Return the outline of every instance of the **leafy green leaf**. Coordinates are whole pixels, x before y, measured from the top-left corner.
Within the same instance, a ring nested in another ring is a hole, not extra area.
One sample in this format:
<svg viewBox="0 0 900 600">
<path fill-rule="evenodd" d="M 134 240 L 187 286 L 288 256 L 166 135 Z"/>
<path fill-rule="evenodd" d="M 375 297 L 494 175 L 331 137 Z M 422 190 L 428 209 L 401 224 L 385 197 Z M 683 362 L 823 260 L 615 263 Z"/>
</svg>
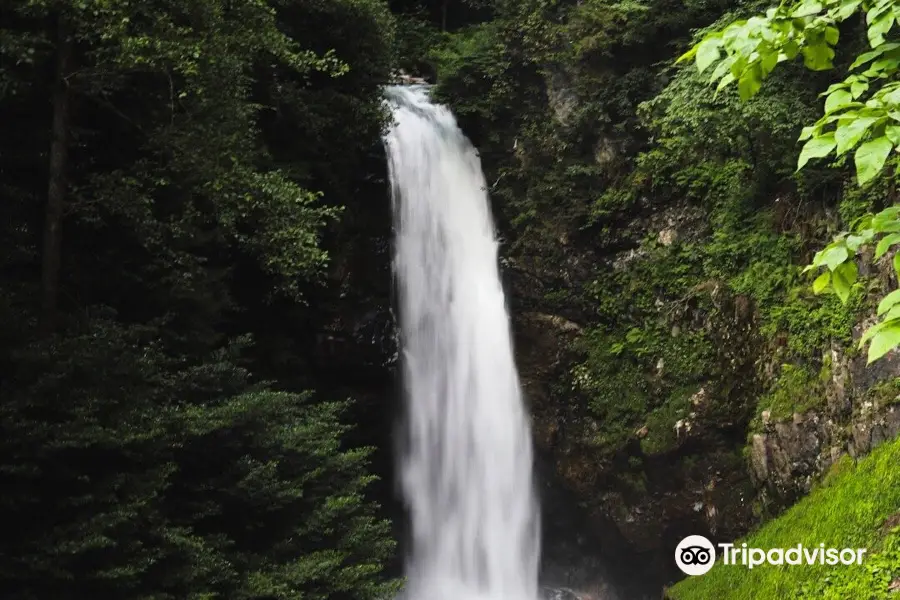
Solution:
<svg viewBox="0 0 900 600">
<path fill-rule="evenodd" d="M 800 51 L 800 47 L 798 43 L 794 40 L 788 40 L 783 47 L 783 51 L 785 56 L 787 60 L 793 60 L 797 55 Z"/>
<path fill-rule="evenodd" d="M 714 82 L 722 78 L 729 70 L 735 59 L 734 56 L 727 56 L 724 60 L 720 61 L 710 76 L 710 82 Z"/>
<path fill-rule="evenodd" d="M 856 252 L 859 248 L 862 245 L 868 241 L 867 237 L 863 235 L 849 235 L 846 240 L 846 244 L 848 248 L 852 252 Z"/>
<path fill-rule="evenodd" d="M 815 294 L 820 294 L 826 289 L 827 289 L 831 282 L 831 272 L 825 271 L 815 280 L 812 287 Z"/>
<path fill-rule="evenodd" d="M 843 245 L 835 245 L 824 250 L 821 255 L 821 263 L 827 265 L 831 271 L 835 271 L 838 267 L 846 261 L 849 256 L 848 249 Z"/>
<path fill-rule="evenodd" d="M 825 112 L 829 113 L 835 110 L 846 106 L 852 102 L 853 98 L 851 92 L 841 89 L 843 90 L 838 90 L 832 93 L 826 98 L 825 105 Z"/>
<path fill-rule="evenodd" d="M 719 83 L 717 87 L 716 92 L 717 93 L 722 90 L 726 86 L 734 81 L 734 76 L 730 72 L 723 76 Z"/>
<path fill-rule="evenodd" d="M 885 313 L 894 306 L 900 303 L 900 288 L 890 293 L 882 299 L 877 308 L 877 315 L 881 315 Z"/>
<path fill-rule="evenodd" d="M 892 322 L 877 332 L 873 337 L 870 343 L 867 362 L 869 364 L 882 357 L 890 351 L 896 348 L 900 343 L 900 322 Z"/>
<path fill-rule="evenodd" d="M 830 85 L 825 91 L 819 94 L 819 97 L 825 97 L 829 95 L 838 90 L 845 90 L 849 88 L 849 83 L 847 80 L 839 82 Z"/>
<path fill-rule="evenodd" d="M 800 18 L 815 15 L 822 11 L 823 5 L 816 0 L 804 0 L 791 14 L 791 18 Z"/>
<path fill-rule="evenodd" d="M 900 242 L 900 233 L 893 233 L 882 238 L 877 245 L 874 256 L 876 260 L 880 259 L 888 250 L 891 246 Z"/>
<path fill-rule="evenodd" d="M 836 154 L 840 156 L 858 144 L 871 125 L 878 120 L 874 117 L 854 117 L 838 121 L 838 126 L 835 131 L 835 139 L 837 143 L 836 150 Z"/>
<path fill-rule="evenodd" d="M 890 43 L 888 44 L 884 44 L 873 50 L 862 54 L 852 63 L 849 69 L 853 70 L 862 65 L 880 56 L 886 52 L 894 49 L 900 47 L 900 43 Z"/>
<path fill-rule="evenodd" d="M 807 45 L 802 48 L 805 66 L 811 70 L 816 71 L 826 70 L 832 68 L 832 60 L 834 56 L 834 50 L 823 42 L 817 44 Z"/>
<path fill-rule="evenodd" d="M 815 137 L 809 140 L 804 146 L 799 156 L 797 170 L 799 171 L 811 158 L 820 158 L 829 154 L 836 147 L 836 141 L 833 133 L 829 133 L 824 135 Z"/>
<path fill-rule="evenodd" d="M 833 271 L 832 286 L 836 294 L 842 303 L 846 303 L 849 299 L 851 288 L 858 276 L 857 267 L 855 262 L 845 262 L 839 266 Z"/>
<path fill-rule="evenodd" d="M 676 64 L 684 62 L 689 60 L 695 57 L 697 53 L 698 49 L 698 45 L 693 45 L 688 51 L 683 54 L 676 60 Z"/>
<path fill-rule="evenodd" d="M 865 331 L 861 337 L 859 342 L 858 347 L 861 348 L 882 329 L 887 325 L 887 321 L 883 321 L 870 327 Z"/>
<path fill-rule="evenodd" d="M 884 43 L 884 36 L 890 29 L 894 22 L 894 16 L 892 12 L 884 12 L 868 26 L 867 34 L 871 47 L 874 48 Z"/>
<path fill-rule="evenodd" d="M 858 184 L 863 185 L 875 177 L 881 170 L 893 146 L 890 140 L 886 136 L 881 136 L 862 144 L 857 150 L 854 157 L 857 171 Z"/>
<path fill-rule="evenodd" d="M 722 39 L 715 37 L 705 39 L 697 45 L 696 60 L 696 66 L 701 73 L 713 63 L 721 57 L 720 48 L 722 45 Z"/>
<path fill-rule="evenodd" d="M 900 126 L 894 125 L 888 125 L 885 129 L 885 136 L 896 146 L 900 145 Z"/>
<path fill-rule="evenodd" d="M 797 141 L 804 141 L 808 139 L 816 133 L 819 128 L 815 125 L 811 126 L 807 126 L 803 128 L 799 137 Z"/>
<path fill-rule="evenodd" d="M 849 2 L 843 1 L 833 13 L 836 19 L 840 21 L 845 20 L 855 13 L 861 3 L 862 0 L 853 0 Z"/>
<path fill-rule="evenodd" d="M 761 87 L 761 76 L 758 64 L 745 70 L 738 82 L 738 86 L 740 98 L 745 101 L 751 98 L 758 92 Z"/>
<path fill-rule="evenodd" d="M 897 221 L 900 217 L 900 204 L 886 208 L 873 216 L 870 226 L 879 231 L 883 231 L 885 226 L 887 226 Z"/>
</svg>

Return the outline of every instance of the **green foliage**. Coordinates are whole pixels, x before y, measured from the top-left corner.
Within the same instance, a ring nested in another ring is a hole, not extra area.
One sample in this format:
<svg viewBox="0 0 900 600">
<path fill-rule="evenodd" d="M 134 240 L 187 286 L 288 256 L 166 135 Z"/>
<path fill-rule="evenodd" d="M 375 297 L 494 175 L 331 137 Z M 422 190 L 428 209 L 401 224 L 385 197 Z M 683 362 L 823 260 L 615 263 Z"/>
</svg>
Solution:
<svg viewBox="0 0 900 600">
<path fill-rule="evenodd" d="M 797 170 L 802 169 L 810 160 L 829 156 L 833 151 L 837 159 L 856 147 L 854 158 L 858 183 L 861 187 L 880 174 L 888 162 L 888 177 L 896 177 L 895 161 L 887 161 L 893 149 L 900 150 L 900 83 L 892 81 L 900 65 L 900 45 L 886 42 L 886 38 L 900 14 L 900 6 L 893 0 L 860 1 L 854 0 L 835 0 L 827 2 L 805 1 L 769 9 L 765 16 L 736 21 L 723 29 L 708 34 L 679 60 L 694 59 L 700 73 L 718 62 L 710 81 L 719 83 L 717 92 L 737 80 L 741 98 L 746 101 L 758 93 L 762 84 L 779 62 L 791 60 L 802 52 L 806 67 L 814 71 L 831 69 L 840 35 L 837 25 L 862 11 L 866 17 L 868 42 L 872 50 L 859 55 L 849 68 L 851 74 L 825 91 L 824 114 L 814 125 L 804 128 L 799 139 L 806 142 L 799 155 Z M 843 234 L 816 256 L 810 268 L 827 266 L 829 270 L 816 278 L 813 287 L 817 294 L 830 289 L 846 304 L 858 273 L 856 263 L 846 261 L 880 236 L 875 255 L 876 261 L 900 240 L 900 209 L 893 207 L 862 221 L 853 234 Z M 900 321 L 888 310 L 894 305 L 889 302 L 878 314 L 884 316 L 882 321 L 868 330 L 861 343 L 869 342 L 869 364 L 900 345 Z M 895 266 L 900 279 L 899 258 Z"/>
<path fill-rule="evenodd" d="M 894 55 L 898 45 L 885 43 L 885 37 L 893 26 L 898 10 L 894 0 L 878 0 L 866 3 L 853 0 L 836 0 L 824 3 L 807 0 L 790 5 L 784 4 L 768 10 L 765 16 L 735 22 L 721 30 L 709 34 L 680 60 L 694 57 L 700 73 L 718 62 L 710 79 L 719 83 L 719 90 L 736 80 L 743 100 L 757 94 L 763 81 L 779 62 L 792 60 L 802 52 L 805 66 L 813 71 L 833 68 L 834 49 L 840 37 L 837 25 L 860 11 L 866 12 L 869 44 L 873 50 L 860 55 L 850 67 L 851 71 L 866 67 L 865 71 L 854 74 L 825 90 L 825 116 L 801 134 L 800 141 L 808 140 L 800 154 L 798 171 L 812 158 L 822 158 L 834 151 L 838 157 L 862 143 L 855 154 L 859 184 L 864 184 L 877 175 L 895 144 L 892 140 L 899 125 L 890 125 L 896 120 L 890 115 L 896 102 L 893 94 L 900 89 L 896 83 L 887 83 L 900 64 L 900 54 Z"/>
<path fill-rule="evenodd" d="M 75 598 L 91 595 L 143 598 L 226 597 L 233 598 L 292 597 L 299 589 L 316 598 L 331 598 L 351 590 L 355 596 L 375 598 L 392 589 L 376 579 L 392 549 L 387 523 L 373 518 L 373 507 L 360 496 L 372 478 L 364 472 L 369 450 L 342 450 L 340 440 L 346 429 L 339 420 L 346 407 L 340 404 L 313 404 L 302 395 L 273 392 L 248 382 L 248 373 L 236 365 L 243 344 L 223 348 L 194 363 L 170 356 L 152 326 L 124 327 L 101 317 L 62 337 L 28 344 L 10 357 L 20 368 L 13 385 L 4 386 L 2 453 L 3 507 L 8 533 L 0 547 L 3 567 L 0 576 L 17 598 Z"/>
<path fill-rule="evenodd" d="M 541 309 L 581 313 L 597 325 L 578 343 L 585 360 L 571 371 L 579 406 L 600 428 L 583 433 L 591 444 L 614 450 L 653 417 L 653 432 L 667 432 L 658 440 L 652 432 L 645 443 L 650 448 L 667 446 L 683 390 L 695 390 L 702 379 L 734 376 L 719 372 L 706 332 L 673 338 L 671 317 L 659 305 L 676 308 L 684 304 L 708 317 L 709 306 L 697 310 L 694 288 L 712 280 L 723 281 L 729 293 L 751 297 L 768 341 L 785 336 L 789 354 L 805 359 L 820 353 L 830 340 L 848 341 L 859 304 L 842 307 L 835 297 L 817 298 L 804 292 L 800 269 L 792 265 L 806 250 L 797 224 L 805 195 L 819 194 L 839 180 L 840 173 L 813 171 L 800 175 L 801 194 L 785 193 L 784 183 L 796 169 L 789 152 L 802 125 L 815 117 L 816 81 L 799 69 L 789 69 L 771 80 L 763 95 L 742 103 L 737 93 L 707 94 L 705 77 L 683 70 L 670 77 L 655 64 L 671 51 L 654 37 L 716 17 L 723 8 L 715 3 L 691 3 L 675 8 L 663 2 L 635 4 L 595 1 L 555 9 L 547 3 L 534 2 L 500 8 L 495 20 L 450 35 L 438 51 L 439 96 L 451 104 L 480 150 L 504 228 L 513 238 L 507 254 L 541 274 Z M 644 221 L 627 222 L 649 205 L 654 212 L 671 208 L 675 216 L 700 210 L 702 222 L 669 249 L 645 238 L 636 259 L 616 272 L 599 263 L 582 290 L 572 285 L 567 247 L 560 247 L 561 236 L 586 227 L 602 250 L 647 234 Z M 564 123 L 540 97 L 557 89 L 575 99 Z M 654 375 L 660 358 L 665 366 L 660 381 Z M 635 156 L 644 136 L 653 142 Z M 614 58 L 630 56 L 621 69 Z M 597 199 L 586 211 L 584 199 Z"/>
<path fill-rule="evenodd" d="M 390 526 L 370 497 L 375 479 L 368 473 L 371 451 L 348 436 L 357 404 L 328 401 L 337 396 L 312 366 L 314 335 L 329 322 L 318 282 L 334 244 L 328 235 L 336 220 L 386 198 L 378 152 L 386 117 L 379 91 L 392 68 L 393 19 L 380 0 L 154 1 L 145 3 L 41 0 L 6 3 L 0 9 L 2 66 L 0 70 L 0 117 L 9 124 L 0 140 L 0 362 L 4 376 L 0 384 L 0 479 L 5 531 L 0 547 L 0 582 L 11 598 L 382 598 L 397 589 L 384 569 L 394 554 Z M 68 156 L 48 174 L 63 182 L 63 215 L 53 224 L 61 234 L 57 326 L 39 331 L 42 258 L 54 252 L 42 246 L 50 146 L 68 148 Z M 50 139 L 51 104 L 69 115 L 62 139 Z"/>
<path fill-rule="evenodd" d="M 864 548 L 868 550 L 861 565 L 839 566 L 817 565 L 784 567 L 764 566 L 750 570 L 744 567 L 717 565 L 706 575 L 686 579 L 668 590 L 668 596 L 674 600 L 785 598 L 855 598 L 874 600 L 890 598 L 889 583 L 900 574 L 898 546 L 900 531 L 885 531 L 884 522 L 895 514 L 900 503 L 900 471 L 895 467 L 900 459 L 900 439 L 884 444 L 853 466 L 831 476 L 828 485 L 816 489 L 781 516 L 766 524 L 743 540 L 735 542 L 762 549 L 794 547 L 799 543 L 809 548 L 823 544 L 836 548 Z"/>
<path fill-rule="evenodd" d="M 794 413 L 802 414 L 811 409 L 824 405 L 827 399 L 821 378 L 810 372 L 808 367 L 783 363 L 771 390 L 760 399 L 758 406 L 758 413 L 768 411 L 773 421 L 789 420 Z"/>
<path fill-rule="evenodd" d="M 862 246 L 872 244 L 878 235 L 883 235 L 875 246 L 874 257 L 876 261 L 882 258 L 893 245 L 900 243 L 900 205 L 886 209 L 875 215 L 867 215 L 859 220 L 853 233 L 845 233 L 837 236 L 833 242 L 817 253 L 807 270 L 826 266 L 828 270 L 818 276 L 813 284 L 814 292 L 819 293 L 831 290 L 845 303 L 849 299 L 852 287 L 857 283 L 858 269 L 855 261 L 849 261 L 850 257 L 858 252 Z M 863 335 L 859 343 L 860 349 L 869 342 L 868 363 L 875 361 L 900 344 L 900 290 L 895 290 L 883 298 L 878 304 L 877 315 L 882 317 L 881 322 L 869 328 Z M 900 253 L 894 255 L 894 271 L 900 280 Z"/>
<path fill-rule="evenodd" d="M 455 108 L 459 118 L 466 119 L 473 117 L 489 119 L 491 115 L 491 107 L 498 105 L 497 94 L 502 91 L 493 84 L 503 76 L 506 63 L 502 54 L 502 48 L 497 40 L 498 32 L 496 24 L 489 22 L 468 27 L 451 35 L 445 35 L 440 43 L 429 49 L 429 56 L 435 63 L 437 76 L 444 90 L 453 89 L 464 90 L 469 101 Z"/>
<path fill-rule="evenodd" d="M 588 413 L 600 428 L 592 434 L 592 445 L 605 450 L 614 450 L 645 424 L 649 433 L 642 443 L 648 453 L 661 452 L 674 446 L 674 424 L 680 418 L 687 416 L 688 397 L 698 389 L 699 384 L 715 372 L 715 352 L 706 332 L 689 332 L 673 337 L 664 325 L 653 329 L 629 328 L 621 338 L 599 330 L 587 331 L 578 345 L 586 355 L 586 361 L 574 367 L 572 374 L 573 390 L 586 399 Z"/>
<path fill-rule="evenodd" d="M 703 94 L 704 82 L 696 72 L 682 70 L 658 97 L 642 105 L 641 112 L 655 136 L 655 147 L 637 157 L 637 172 L 650 181 L 649 193 L 683 199 L 706 208 L 709 226 L 702 243 L 683 249 L 684 262 L 694 261 L 695 284 L 706 277 L 725 281 L 732 293 L 752 297 L 760 319 L 760 330 L 769 341 L 786 335 L 786 347 L 792 355 L 806 359 L 819 353 L 830 341 L 849 342 L 853 325 L 862 307 L 862 294 L 857 291 L 846 305 L 833 296 L 817 299 L 808 293 L 800 269 L 792 265 L 803 251 L 803 239 L 797 224 L 803 222 L 803 199 L 780 191 L 779 182 L 789 177 L 794 169 L 784 149 L 790 146 L 796 131 L 812 112 L 809 101 L 813 97 L 808 82 L 801 77 L 774 76 L 766 90 L 748 102 L 741 102 L 736 94 L 725 92 L 714 98 Z M 810 173 L 802 183 L 808 195 L 833 184 L 831 174 Z"/>
<path fill-rule="evenodd" d="M 800 600 L 822 599 L 827 600 L 841 600 L 845 598 L 856 598 L 872 600 L 890 600 L 892 593 L 891 587 L 895 577 L 900 576 L 900 528 L 893 531 L 884 541 L 880 550 L 865 561 L 865 568 L 858 567 L 840 570 L 831 576 L 804 586 L 798 598 Z"/>
<path fill-rule="evenodd" d="M 679 440 L 675 428 L 677 422 L 688 417 L 692 409 L 689 399 L 693 388 L 680 393 L 678 392 L 671 393 L 664 404 L 648 413 L 646 420 L 647 434 L 641 441 L 641 448 L 643 453 L 649 455 L 660 454 L 677 447 Z"/>
</svg>

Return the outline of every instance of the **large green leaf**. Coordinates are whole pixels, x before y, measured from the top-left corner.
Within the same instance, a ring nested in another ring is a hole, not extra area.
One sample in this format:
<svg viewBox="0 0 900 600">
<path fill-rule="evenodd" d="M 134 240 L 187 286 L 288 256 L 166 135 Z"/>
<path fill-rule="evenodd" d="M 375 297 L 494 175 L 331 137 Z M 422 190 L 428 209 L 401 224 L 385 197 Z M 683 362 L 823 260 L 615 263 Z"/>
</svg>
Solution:
<svg viewBox="0 0 900 600">
<path fill-rule="evenodd" d="M 896 125 L 888 125 L 885 129 L 885 135 L 895 146 L 900 145 L 900 126 Z"/>
<path fill-rule="evenodd" d="M 882 14 L 870 24 L 867 31 L 867 35 L 871 46 L 874 48 L 884 43 L 884 36 L 892 27 L 895 18 L 892 11 L 888 10 Z"/>
<path fill-rule="evenodd" d="M 758 65 L 753 66 L 744 71 L 738 82 L 738 86 L 740 98 L 745 101 L 754 96 L 760 89 L 762 84 L 760 69 Z"/>
<path fill-rule="evenodd" d="M 823 7 L 822 3 L 815 0 L 804 0 L 791 14 L 791 18 L 800 18 L 814 15 L 819 13 L 822 11 Z"/>
<path fill-rule="evenodd" d="M 852 0 L 848 1 L 844 0 L 832 13 L 837 20 L 841 21 L 846 19 L 856 12 L 862 0 Z"/>
<path fill-rule="evenodd" d="M 829 113 L 835 110 L 846 106 L 853 101 L 853 97 L 850 91 L 839 89 L 827 96 L 825 103 L 825 112 Z"/>
<path fill-rule="evenodd" d="M 887 137 L 882 136 L 862 144 L 857 150 L 854 157 L 857 170 L 857 176 L 859 185 L 863 185 L 875 177 L 881 170 L 887 158 L 893 147 L 893 145 Z"/>
<path fill-rule="evenodd" d="M 829 133 L 824 135 L 815 137 L 806 142 L 799 156 L 797 170 L 799 171 L 811 158 L 820 158 L 829 154 L 836 146 L 835 134 Z"/>
<path fill-rule="evenodd" d="M 869 87 L 869 83 L 862 81 L 853 81 L 850 86 L 852 97 L 855 99 L 859 98 Z"/>
<path fill-rule="evenodd" d="M 858 274 L 857 267 L 854 262 L 845 262 L 833 271 L 832 282 L 832 286 L 842 303 L 846 303 L 849 298 L 851 289 L 857 278 Z"/>
<path fill-rule="evenodd" d="M 900 233 L 893 233 L 882 238 L 876 246 L 875 255 L 876 260 L 880 259 L 888 250 L 891 246 L 900 242 Z"/>
<path fill-rule="evenodd" d="M 832 60 L 834 56 L 834 50 L 823 42 L 803 47 L 802 51 L 804 58 L 804 63 L 810 70 L 817 71 L 832 69 Z"/>
<path fill-rule="evenodd" d="M 820 294 L 830 285 L 831 281 L 831 272 L 826 271 L 820 275 L 816 279 L 813 284 L 813 292 L 816 294 Z"/>
<path fill-rule="evenodd" d="M 834 271 L 842 264 L 846 261 L 849 256 L 849 251 L 844 245 L 836 245 L 825 250 L 820 254 L 821 264 L 827 265 L 830 270 Z"/>
<path fill-rule="evenodd" d="M 885 313 L 900 302 L 900 289 L 893 291 L 884 298 L 882 300 L 879 304 L 877 310 L 877 314 L 881 315 Z"/>
<path fill-rule="evenodd" d="M 697 47 L 696 58 L 696 66 L 701 73 L 713 63 L 721 57 L 720 48 L 722 45 L 722 40 L 719 38 L 707 38 L 700 43 Z"/>
<path fill-rule="evenodd" d="M 895 320 L 879 330 L 872 338 L 869 348 L 867 362 L 870 364 L 882 357 L 890 351 L 900 346 L 900 320 Z"/>
<path fill-rule="evenodd" d="M 836 154 L 839 156 L 856 146 L 865 134 L 871 125 L 878 120 L 874 117 L 857 117 L 844 120 L 838 122 L 838 126 L 835 131 L 836 149 Z"/>
<path fill-rule="evenodd" d="M 891 43 L 887 44 L 884 44 L 871 51 L 859 55 L 849 68 L 852 70 L 880 56 L 886 52 L 894 49 L 900 47 L 900 44 L 896 43 Z"/>
</svg>

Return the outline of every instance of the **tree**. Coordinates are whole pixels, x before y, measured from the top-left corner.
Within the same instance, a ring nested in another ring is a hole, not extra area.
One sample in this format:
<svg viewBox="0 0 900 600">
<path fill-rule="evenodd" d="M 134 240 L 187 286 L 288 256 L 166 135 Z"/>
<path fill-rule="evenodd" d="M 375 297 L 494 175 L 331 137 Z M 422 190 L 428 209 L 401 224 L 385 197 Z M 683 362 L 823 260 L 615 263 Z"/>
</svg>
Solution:
<svg viewBox="0 0 900 600">
<path fill-rule="evenodd" d="M 194 364 L 166 353 L 153 327 L 123 327 L 101 314 L 64 339 L 38 340 L 13 354 L 20 375 L 4 384 L 0 421 L 2 456 L 0 478 L 6 491 L 2 500 L 5 535 L 0 546 L 0 578 L 13 599 L 108 597 L 141 599 L 212 598 L 379 598 L 396 587 L 379 573 L 393 549 L 387 522 L 378 519 L 362 494 L 373 478 L 365 470 L 369 449 L 342 449 L 344 403 L 311 403 L 309 396 L 274 392 L 248 382 L 249 373 L 233 364 L 243 351 L 237 343 Z"/>
<path fill-rule="evenodd" d="M 898 177 L 896 152 L 900 152 L 900 83 L 896 79 L 900 64 L 900 43 L 893 42 L 892 31 L 900 16 L 900 3 L 895 0 L 804 0 L 768 9 L 765 15 L 737 21 L 709 33 L 678 60 L 692 59 L 701 73 L 714 66 L 710 80 L 720 90 L 736 81 L 742 99 L 749 99 L 760 90 L 763 81 L 779 63 L 802 56 L 805 67 L 817 71 L 832 69 L 836 48 L 841 38 L 839 24 L 864 13 L 870 50 L 858 55 L 849 68 L 850 75 L 824 91 L 824 115 L 814 124 L 803 129 L 799 139 L 806 142 L 799 155 L 797 169 L 802 169 L 810 160 L 834 155 L 834 161 L 855 148 L 854 159 L 858 184 L 863 187 L 885 171 L 894 186 Z M 845 303 L 858 276 L 856 262 L 849 260 L 865 246 L 878 240 L 874 256 L 877 261 L 900 242 L 900 204 L 866 216 L 853 225 L 853 231 L 843 233 L 816 255 L 808 269 L 827 268 L 813 283 L 815 293 L 833 290 Z M 900 290 L 895 290 L 882 299 L 876 311 L 882 320 L 867 330 L 860 341 L 860 347 L 869 342 L 868 361 L 873 362 L 900 345 Z M 893 257 L 894 269 L 900 279 L 900 252 Z"/>
<path fill-rule="evenodd" d="M 296 373 L 297 355 L 283 367 L 266 361 L 271 338 L 257 341 L 263 323 L 285 321 L 304 308 L 328 258 L 322 234 L 344 204 L 357 189 L 346 175 L 377 140 L 384 120 L 375 80 L 387 80 L 391 23 L 380 1 L 154 0 L 150 2 L 22 0 L 0 6 L 3 66 L 0 70 L 0 116 L 6 124 L 0 146 L 0 479 L 5 536 L 0 544 L 0 583 L 14 599 L 107 597 L 128 598 L 374 598 L 390 594 L 396 586 L 382 570 L 394 551 L 388 525 L 370 498 L 369 449 L 349 444 L 348 403 L 315 391 L 310 373 Z M 330 17 L 355 34 L 337 57 L 327 28 L 295 31 L 313 13 Z M 341 167 L 330 173 L 310 139 L 330 135 L 340 139 Z M 339 125 L 330 129 L 315 118 L 340 100 Z M 276 126 L 298 133 L 295 139 L 275 138 Z"/>
</svg>

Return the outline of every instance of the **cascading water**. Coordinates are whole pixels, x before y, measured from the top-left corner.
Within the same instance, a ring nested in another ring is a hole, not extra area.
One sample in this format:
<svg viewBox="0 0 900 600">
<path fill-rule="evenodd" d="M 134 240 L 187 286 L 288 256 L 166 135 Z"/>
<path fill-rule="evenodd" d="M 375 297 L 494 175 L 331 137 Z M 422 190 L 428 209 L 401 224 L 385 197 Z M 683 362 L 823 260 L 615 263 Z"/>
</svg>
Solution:
<svg viewBox="0 0 900 600">
<path fill-rule="evenodd" d="M 446 108 L 430 103 L 425 87 L 393 87 L 386 90 L 396 124 L 386 137 L 394 212 L 396 241 L 395 270 L 398 282 L 401 341 L 406 403 L 406 446 L 400 466 L 402 488 L 411 512 L 411 551 L 407 559 L 407 594 L 410 600 L 536 600 L 539 551 L 538 508 L 532 481 L 532 451 L 530 434 L 513 357 L 508 315 L 498 269 L 498 248 L 479 157 Z"/>
</svg>

